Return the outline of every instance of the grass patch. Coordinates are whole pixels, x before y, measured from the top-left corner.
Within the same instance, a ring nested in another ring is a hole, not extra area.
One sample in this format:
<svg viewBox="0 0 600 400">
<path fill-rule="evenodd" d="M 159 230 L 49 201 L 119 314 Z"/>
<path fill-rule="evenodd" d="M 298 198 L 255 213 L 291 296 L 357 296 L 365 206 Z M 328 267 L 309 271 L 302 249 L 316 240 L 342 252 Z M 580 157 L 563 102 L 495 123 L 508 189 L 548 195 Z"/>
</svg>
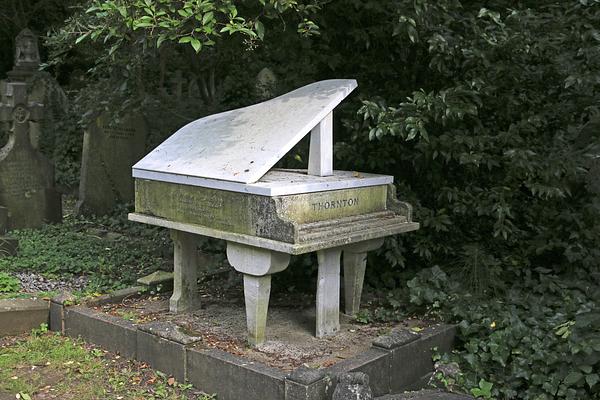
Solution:
<svg viewBox="0 0 600 400">
<path fill-rule="evenodd" d="M 193 389 L 190 385 L 180 384 L 172 378 L 151 369 L 147 365 L 123 359 L 116 355 L 85 344 L 83 342 L 48 333 L 43 329 L 20 341 L 0 347 L 0 399 L 4 393 L 12 398 L 31 399 L 36 397 L 87 400 L 97 399 L 150 400 L 160 399 L 175 400 L 203 400 L 216 399 L 215 396 L 204 394 Z"/>
</svg>

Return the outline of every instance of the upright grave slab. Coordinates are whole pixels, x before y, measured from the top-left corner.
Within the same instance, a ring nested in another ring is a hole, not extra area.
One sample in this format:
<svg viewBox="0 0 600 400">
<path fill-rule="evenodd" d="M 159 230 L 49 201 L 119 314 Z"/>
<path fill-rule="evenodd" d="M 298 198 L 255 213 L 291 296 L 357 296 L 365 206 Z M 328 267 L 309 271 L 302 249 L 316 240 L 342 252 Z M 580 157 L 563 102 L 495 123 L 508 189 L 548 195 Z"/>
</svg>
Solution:
<svg viewBox="0 0 600 400">
<path fill-rule="evenodd" d="M 18 250 L 18 240 L 15 238 L 6 235 L 8 228 L 8 209 L 0 206 L 0 258 L 16 255 Z"/>
<path fill-rule="evenodd" d="M 8 142 L 0 151 L 0 204 L 8 209 L 8 229 L 34 228 L 50 222 L 60 222 L 62 218 L 61 198 L 54 185 L 54 167 L 51 162 L 31 146 L 29 135 L 29 122 L 34 121 L 40 121 L 43 116 L 42 110 L 43 104 L 27 102 L 27 87 L 26 83 L 7 82 L 5 97 L 7 103 L 0 104 L 0 121 L 8 122 L 11 127 Z"/>
<path fill-rule="evenodd" d="M 147 128 L 143 118 L 130 115 L 117 122 L 110 122 L 106 116 L 102 116 L 89 126 L 84 135 L 79 193 L 79 199 L 76 209 L 79 214 L 90 215 L 104 215 L 111 211 L 118 202 L 134 202 L 134 182 L 130 172 L 133 165 L 143 157 L 145 150 Z"/>
<path fill-rule="evenodd" d="M 264 342 L 271 281 L 271 275 L 287 268 L 291 255 L 316 251 L 319 265 L 316 307 L 316 336 L 321 337 L 334 334 L 339 330 L 340 268 L 342 257 L 346 282 L 346 313 L 358 312 L 366 262 L 366 253 L 381 246 L 385 236 L 416 230 L 420 225 L 412 221 L 411 206 L 397 200 L 391 176 L 333 170 L 333 109 L 357 86 L 355 80 L 331 80 L 314 83 L 263 103 L 202 118 L 183 127 L 134 166 L 133 175 L 136 180 L 135 212 L 128 217 L 132 220 L 170 228 L 175 245 L 175 288 L 170 307 L 173 312 L 187 311 L 199 305 L 196 284 L 197 263 L 195 235 L 205 235 L 226 240 L 228 262 L 238 271 L 243 273 L 249 343 L 254 346 Z M 274 165 L 311 131 L 308 170 L 289 170 L 273 169 Z"/>
</svg>

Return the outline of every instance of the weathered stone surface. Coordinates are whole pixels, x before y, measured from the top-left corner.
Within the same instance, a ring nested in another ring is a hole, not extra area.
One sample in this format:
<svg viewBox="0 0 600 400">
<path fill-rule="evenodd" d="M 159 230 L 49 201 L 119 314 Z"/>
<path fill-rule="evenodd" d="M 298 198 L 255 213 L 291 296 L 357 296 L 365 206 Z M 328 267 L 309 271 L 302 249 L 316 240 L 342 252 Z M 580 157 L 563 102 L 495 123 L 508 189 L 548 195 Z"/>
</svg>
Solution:
<svg viewBox="0 0 600 400">
<path fill-rule="evenodd" d="M 256 92 L 259 98 L 265 100 L 270 98 L 274 96 L 275 94 L 277 83 L 277 78 L 274 72 L 270 68 L 266 67 L 257 73 L 256 80 Z"/>
<path fill-rule="evenodd" d="M 391 334 L 377 337 L 373 342 L 373 345 L 385 349 L 393 349 L 405 345 L 418 339 L 422 336 L 418 333 L 414 332 L 407 329 L 394 329 Z"/>
<path fill-rule="evenodd" d="M 13 300 L 0 300 L 0 336 L 16 335 L 27 332 L 35 328 L 39 328 L 42 323 L 48 323 L 49 319 L 49 306 L 48 301 L 32 299 L 15 299 Z"/>
<path fill-rule="evenodd" d="M 15 49 L 14 66 L 12 70 L 7 74 L 10 81 L 18 81 L 23 82 L 33 75 L 38 69 L 40 65 L 40 58 L 38 46 L 38 37 L 30 30 L 25 27 L 17 36 L 15 40 Z"/>
<path fill-rule="evenodd" d="M 5 207 L 0 206 L 0 235 L 4 235 L 8 230 L 8 209 Z"/>
<path fill-rule="evenodd" d="M 112 351 L 131 358 L 136 358 L 136 343 L 137 339 L 135 325 L 130 322 L 117 317 L 94 311 L 85 307 L 78 306 L 65 309 L 64 324 L 65 334 L 71 337 L 81 337 L 88 341 L 101 346 L 108 350 Z"/>
<path fill-rule="evenodd" d="M 216 349 L 188 349 L 187 357 L 188 380 L 195 386 L 208 393 L 217 393 L 219 400 L 279 400 L 284 399 L 285 387 L 285 376 L 282 372 L 260 364 L 249 362 Z"/>
<path fill-rule="evenodd" d="M 371 390 L 374 396 L 379 396 L 390 393 L 390 380 L 395 378 L 390 368 L 391 364 L 391 354 L 387 351 L 376 348 L 372 348 L 351 359 L 345 360 L 331 367 L 327 371 L 333 378 L 333 386 L 328 389 L 330 395 L 332 395 L 333 390 L 337 384 L 340 376 L 349 372 L 362 372 L 369 376 Z"/>
<path fill-rule="evenodd" d="M 154 368 L 164 373 L 175 377 L 178 381 L 183 382 L 186 378 L 186 349 L 184 345 L 173 341 L 162 338 L 152 333 L 145 332 L 142 330 L 137 330 L 137 359 L 148 364 Z"/>
<path fill-rule="evenodd" d="M 382 238 L 358 243 L 344 247 L 343 252 L 344 282 L 345 313 L 348 315 L 355 315 L 359 312 L 367 261 L 367 252 L 375 250 L 383 245 L 385 239 Z"/>
<path fill-rule="evenodd" d="M 76 300 L 75 296 L 65 290 L 56 296 L 51 299 L 50 304 L 50 325 L 49 327 L 51 331 L 60 332 L 64 334 L 65 328 L 65 311 L 67 306 L 75 304 Z"/>
<path fill-rule="evenodd" d="M 148 275 L 138 279 L 137 283 L 142 285 L 149 286 L 165 285 L 173 282 L 174 276 L 173 272 L 170 272 L 158 270 Z"/>
<path fill-rule="evenodd" d="M 110 293 L 96 297 L 88 301 L 87 300 L 87 304 L 94 305 L 100 305 L 114 303 L 118 303 L 122 301 L 127 298 L 134 298 L 138 296 L 146 291 L 146 287 L 142 286 L 134 286 L 117 290 Z"/>
<path fill-rule="evenodd" d="M 144 332 L 150 333 L 164 339 L 184 345 L 188 345 L 202 340 L 202 336 L 197 336 L 189 335 L 183 331 L 180 327 L 169 322 L 160 321 L 158 322 L 153 322 L 145 324 L 139 326 L 138 329 Z"/>
<path fill-rule="evenodd" d="M 314 383 L 325 378 L 327 375 L 324 369 L 319 369 L 311 368 L 304 366 L 300 366 L 285 378 L 294 382 L 305 385 L 309 385 Z"/>
<path fill-rule="evenodd" d="M 295 382 L 287 380 L 285 382 L 285 400 L 325 400 L 328 385 L 331 383 L 330 379 L 324 379 L 309 385 L 305 385 Z"/>
<path fill-rule="evenodd" d="M 179 175 L 245 183 L 256 182 L 338 105 L 357 85 L 356 80 L 328 80 L 313 83 L 271 100 L 239 109 L 205 117 L 192 122 L 180 129 L 136 164 L 135 169 L 158 172 L 167 175 Z"/>
<path fill-rule="evenodd" d="M 399 394 L 389 395 L 377 398 L 376 400 L 473 400 L 474 398 L 470 396 L 461 394 L 448 393 L 435 390 L 420 390 L 422 391 L 411 392 Z"/>
<path fill-rule="evenodd" d="M 332 400 L 373 400 L 373 395 L 371 389 L 369 386 L 369 376 L 361 372 L 355 372 L 353 373 L 349 373 L 343 374 L 338 378 L 338 382 L 332 397 Z"/>
<path fill-rule="evenodd" d="M 176 313 L 192 310 L 200 306 L 200 299 L 197 288 L 197 283 L 199 258 L 197 237 L 188 233 L 176 230 L 171 230 L 171 236 L 174 246 L 174 290 L 169 302 L 169 308 L 171 312 Z"/>
<path fill-rule="evenodd" d="M 293 243 L 297 234 L 298 228 L 290 222 L 301 224 L 347 217 L 385 210 L 387 189 L 385 185 L 328 192 L 270 197 L 155 181 L 136 179 L 135 209 L 137 213 L 150 215 L 174 221 L 200 225 L 231 232 L 253 235 Z"/>
<path fill-rule="evenodd" d="M 110 123 L 106 116 L 101 116 L 84 132 L 79 199 L 76 208 L 78 213 L 86 215 L 103 215 L 111 211 L 118 202 L 134 202 L 134 184 L 131 175 L 131 168 L 145 153 L 147 130 L 143 117 L 130 115 L 118 122 Z"/>
<path fill-rule="evenodd" d="M 9 141 L 0 151 L 0 204 L 8 208 L 9 213 L 8 224 L 8 229 L 35 228 L 49 222 L 60 222 L 62 218 L 62 209 L 60 195 L 54 188 L 54 168 L 51 162 L 32 147 L 29 136 L 29 122 L 43 120 L 41 104 L 28 103 L 26 84 L 8 82 L 6 96 L 8 103 L 0 104 L 0 120 L 11 123 L 12 128 L 9 134 Z"/>
<path fill-rule="evenodd" d="M 391 392 L 396 393 L 408 390 L 413 390 L 422 388 L 422 379 L 432 373 L 434 369 L 434 365 L 432 359 L 432 350 L 435 346 L 438 352 L 448 352 L 451 350 L 455 335 L 455 327 L 448 325 L 439 325 L 423 330 L 419 339 L 402 346 L 394 348 L 390 351 L 391 357 L 391 374 L 394 377 L 391 382 Z"/>
<path fill-rule="evenodd" d="M 51 301 L 49 308 L 49 329 L 54 332 L 58 332 L 63 333 L 64 331 L 64 306 L 58 303 Z"/>
</svg>

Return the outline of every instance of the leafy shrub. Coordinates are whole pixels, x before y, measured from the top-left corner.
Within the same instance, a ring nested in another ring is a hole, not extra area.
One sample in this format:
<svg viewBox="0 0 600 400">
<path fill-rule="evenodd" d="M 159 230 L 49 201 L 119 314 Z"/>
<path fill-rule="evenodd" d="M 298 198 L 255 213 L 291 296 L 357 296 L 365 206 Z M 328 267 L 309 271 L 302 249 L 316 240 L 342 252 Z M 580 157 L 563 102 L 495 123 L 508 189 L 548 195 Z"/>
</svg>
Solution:
<svg viewBox="0 0 600 400">
<path fill-rule="evenodd" d="M 359 17 L 348 7 L 349 19 L 366 22 L 344 51 L 354 45 L 356 55 L 344 68 L 356 67 L 367 81 L 358 117 L 347 116 L 344 121 L 348 134 L 336 149 L 341 162 L 351 160 L 351 169 L 385 171 L 395 176 L 400 197 L 412 203 L 422 230 L 388 240 L 382 253 L 388 263 L 378 263 L 369 271 L 372 284 L 400 289 L 405 275 L 399 267 L 428 268 L 409 283 L 409 291 L 396 290 L 386 300 L 390 311 L 377 313 L 381 317 L 397 316 L 405 300 L 427 309 L 429 313 L 460 323 L 462 345 L 452 358 L 461 362 L 467 388 L 488 391 L 478 383 L 492 382 L 492 394 L 498 398 L 551 399 L 598 398 L 598 383 L 598 279 L 600 203 L 589 185 L 591 160 L 599 151 L 600 93 L 596 76 L 600 61 L 599 33 L 600 1 L 520 2 L 475 2 L 418 0 L 351 3 L 365 14 Z M 364 70 L 360 65 L 382 65 L 382 70 Z M 355 49 L 365 43 L 364 53 Z"/>
<path fill-rule="evenodd" d="M 0 272 L 0 293 L 8 293 L 17 292 L 20 288 L 20 282 L 15 278 L 9 274 L 4 272 Z"/>
<path fill-rule="evenodd" d="M 571 277 L 555 275 L 550 269 L 538 268 L 513 275 L 511 280 L 512 286 L 502 295 L 489 300 L 464 293 L 454 277 L 447 275 L 438 266 L 422 271 L 408 283 L 410 299 L 413 304 L 422 305 L 430 313 L 458 323 L 461 345 L 458 350 L 442 358 L 447 362 L 459 362 L 463 369 L 463 385 L 468 388 L 478 388 L 481 378 L 494 383 L 491 392 L 494 398 L 513 399 L 517 398 L 532 399 L 584 399 L 600 398 L 600 293 L 597 289 L 600 281 L 597 276 L 591 280 L 585 273 L 580 272 Z"/>
</svg>

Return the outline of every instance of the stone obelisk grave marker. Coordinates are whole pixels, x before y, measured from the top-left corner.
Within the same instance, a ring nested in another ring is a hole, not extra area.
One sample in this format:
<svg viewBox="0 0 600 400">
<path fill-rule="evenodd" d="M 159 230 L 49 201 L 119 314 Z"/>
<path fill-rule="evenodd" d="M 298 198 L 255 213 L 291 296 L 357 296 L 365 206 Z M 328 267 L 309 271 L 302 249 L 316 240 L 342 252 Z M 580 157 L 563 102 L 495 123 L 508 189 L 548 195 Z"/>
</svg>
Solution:
<svg viewBox="0 0 600 400">
<path fill-rule="evenodd" d="M 43 120 L 43 105 L 36 103 L 29 103 L 27 99 L 27 84 L 18 82 L 8 82 L 3 97 L 6 101 L 0 105 L 0 121 L 7 122 L 10 127 L 8 143 L 0 151 L 0 205 L 8 209 L 8 229 L 33 228 L 38 227 L 46 223 L 60 222 L 62 218 L 61 198 L 54 186 L 54 165 L 31 145 L 29 134 L 29 123 Z"/>
</svg>

